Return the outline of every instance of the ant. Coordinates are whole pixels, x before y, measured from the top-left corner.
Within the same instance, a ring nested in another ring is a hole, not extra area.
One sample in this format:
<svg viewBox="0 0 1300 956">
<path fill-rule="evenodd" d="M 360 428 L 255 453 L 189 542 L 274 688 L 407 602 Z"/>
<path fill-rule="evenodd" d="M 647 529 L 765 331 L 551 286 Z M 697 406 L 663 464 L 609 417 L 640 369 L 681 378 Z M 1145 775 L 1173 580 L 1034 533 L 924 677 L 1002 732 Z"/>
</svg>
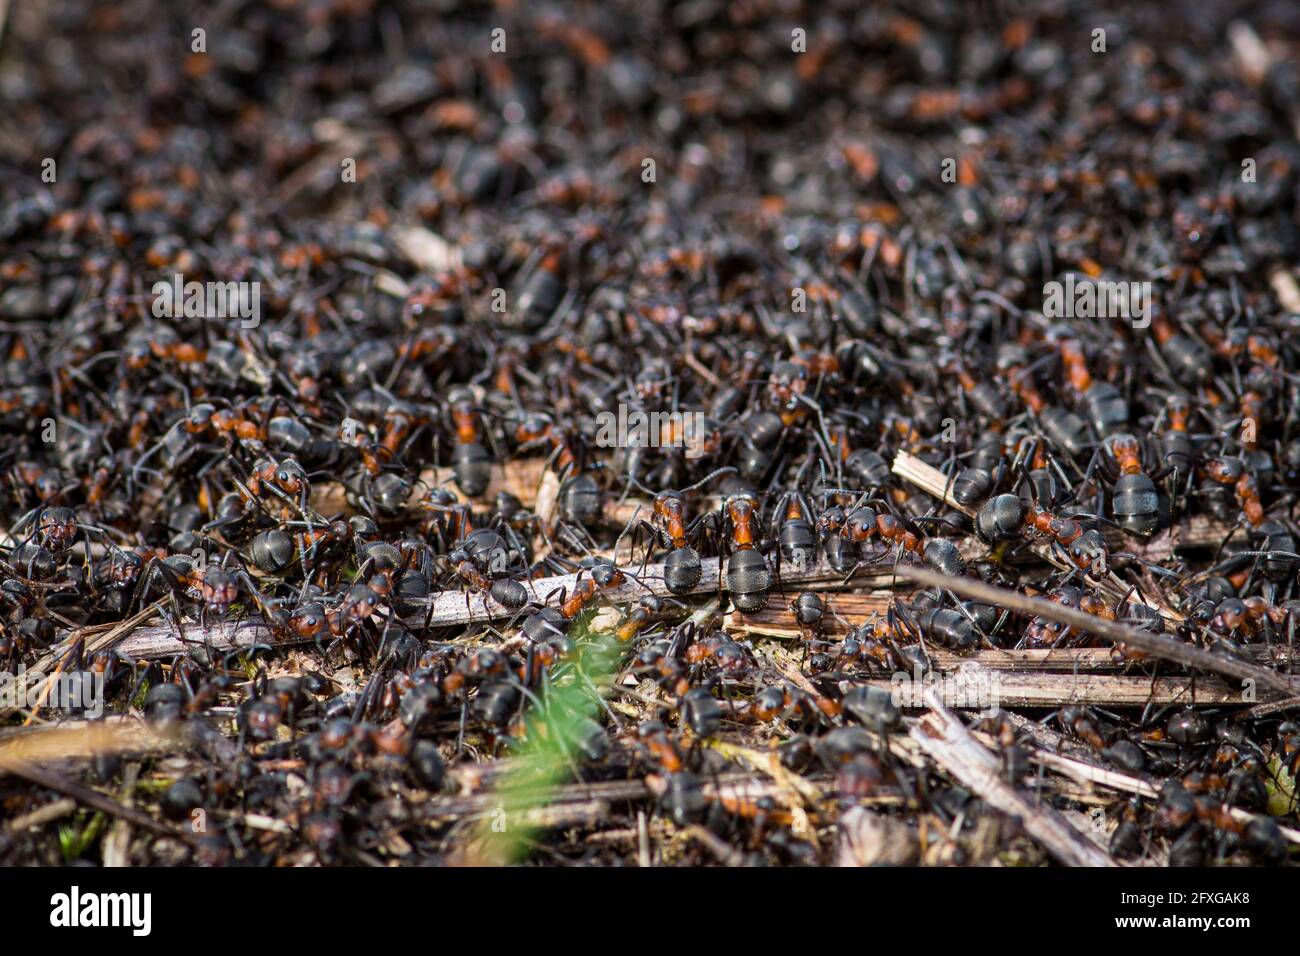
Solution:
<svg viewBox="0 0 1300 956">
<path fill-rule="evenodd" d="M 1137 438 L 1127 432 L 1109 436 L 1100 446 L 1098 454 L 1112 463 L 1117 475 L 1113 483 L 1111 509 L 1119 527 L 1128 532 L 1144 537 L 1150 536 L 1159 526 L 1161 508 L 1155 482 L 1164 476 L 1160 473 L 1150 476 L 1144 473 L 1141 457 L 1141 447 Z"/>
<path fill-rule="evenodd" d="M 448 396 L 448 407 L 455 434 L 455 444 L 452 456 L 452 467 L 457 485 L 465 495 L 475 498 L 485 494 L 491 479 L 492 457 L 482 443 L 482 428 L 478 412 L 475 410 L 473 394 L 468 388 L 456 388 Z"/>
<path fill-rule="evenodd" d="M 664 561 L 664 584 L 672 594 L 682 595 L 690 593 L 698 584 L 702 575 L 700 557 L 693 544 L 699 540 L 702 532 L 716 530 L 716 514 L 707 511 L 688 524 L 686 518 L 686 495 L 706 485 L 719 476 L 736 472 L 735 468 L 727 467 L 716 470 L 697 482 L 679 491 L 668 489 L 653 495 L 651 523 L 640 521 L 628 524 L 634 531 L 632 550 L 637 548 L 637 537 L 643 530 L 649 532 L 652 539 L 670 550 Z M 649 559 L 652 548 L 647 552 L 642 564 L 643 571 Z M 626 527 L 615 544 L 615 554 L 622 538 L 628 529 Z M 643 488 L 633 477 L 632 482 Z"/>
<path fill-rule="evenodd" d="M 760 610 L 766 606 L 771 583 L 771 575 L 763 554 L 757 547 L 757 506 L 753 495 L 732 495 L 724 504 L 725 516 L 723 525 L 729 552 L 725 573 L 725 588 L 737 609 L 745 613 L 752 613 Z"/>
<path fill-rule="evenodd" d="M 200 608 L 200 626 L 204 627 L 209 614 L 220 619 L 238 598 L 241 586 L 247 591 L 263 612 L 269 616 L 261 594 L 255 582 L 243 567 L 227 568 L 226 565 L 234 552 L 226 552 L 220 565 L 209 564 L 201 551 L 198 559 L 189 555 L 151 556 L 140 573 L 139 580 L 128 606 L 132 608 L 141 606 L 155 581 L 161 578 L 168 590 L 180 639 L 185 640 L 179 604 L 178 595 L 190 596 L 198 601 Z"/>
<path fill-rule="evenodd" d="M 113 553 L 121 549 L 110 537 L 107 529 L 80 521 L 76 511 L 66 506 L 41 505 L 20 517 L 9 532 L 12 537 L 20 534 L 30 526 L 32 531 L 13 549 L 9 560 L 27 564 L 27 577 L 32 579 L 36 564 L 42 563 L 40 557 L 42 550 L 54 558 L 69 552 L 80 532 L 83 542 L 83 564 L 88 570 L 92 554 L 91 533 L 101 539 Z"/>
</svg>

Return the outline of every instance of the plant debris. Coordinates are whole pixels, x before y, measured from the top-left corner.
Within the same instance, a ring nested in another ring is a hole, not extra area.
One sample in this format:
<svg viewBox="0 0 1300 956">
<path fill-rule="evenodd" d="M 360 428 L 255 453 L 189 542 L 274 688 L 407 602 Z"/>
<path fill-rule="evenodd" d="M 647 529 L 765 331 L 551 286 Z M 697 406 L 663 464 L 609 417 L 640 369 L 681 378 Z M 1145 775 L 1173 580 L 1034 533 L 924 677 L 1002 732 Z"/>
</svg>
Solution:
<svg viewBox="0 0 1300 956">
<path fill-rule="evenodd" d="M 1288 3 L 1171 5 L 788 2 L 435 4 L 286 0 L 272 4 L 68 0 L 3 7 L 0 66 L 0 680 L 0 863 L 142 865 L 1282 865 L 1299 859 L 1300 677 L 1295 676 L 1300 478 L 1300 179 L 1300 8 Z"/>
</svg>

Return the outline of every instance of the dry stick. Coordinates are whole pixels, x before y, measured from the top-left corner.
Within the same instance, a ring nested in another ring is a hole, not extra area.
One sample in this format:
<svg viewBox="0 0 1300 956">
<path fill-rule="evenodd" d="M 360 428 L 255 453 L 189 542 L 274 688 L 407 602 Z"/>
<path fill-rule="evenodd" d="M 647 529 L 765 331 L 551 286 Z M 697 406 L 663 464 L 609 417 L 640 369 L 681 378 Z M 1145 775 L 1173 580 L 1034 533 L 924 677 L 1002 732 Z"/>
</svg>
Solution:
<svg viewBox="0 0 1300 956">
<path fill-rule="evenodd" d="M 1210 707 L 1241 704 L 1241 689 L 1213 678 L 1202 678 L 1194 682 L 1188 678 L 1155 678 L 1109 675 L 987 672 L 983 675 L 1001 707 L 1058 707 L 1074 704 L 1108 705 L 1114 707 L 1143 707 L 1149 704 Z M 950 706 L 959 710 L 986 710 L 985 694 L 976 693 L 977 684 L 971 683 L 978 671 L 963 669 L 943 675 L 955 683 L 954 698 L 960 699 L 964 688 L 971 688 L 966 704 Z M 896 689 L 889 680 L 874 679 L 864 682 L 888 692 Z M 905 706 L 918 706 L 910 698 Z"/>
<path fill-rule="evenodd" d="M 947 476 L 909 453 L 900 451 L 896 457 L 892 469 L 894 473 L 923 489 L 930 495 L 943 501 L 950 507 L 974 519 L 976 510 L 961 504 L 952 497 L 950 488 L 951 482 Z M 1133 590 L 1113 572 L 1107 571 L 1102 580 L 1097 581 L 1097 587 L 1115 601 L 1123 599 Z M 1078 568 L 1062 558 L 1050 544 L 1043 542 L 1030 542 L 1030 549 L 1041 558 L 1062 570 L 1076 572 Z M 1153 603 L 1135 594 L 1134 598 L 1156 609 L 1166 619 L 1176 623 L 1183 621 L 1183 616 L 1161 603 Z"/>
<path fill-rule="evenodd" d="M 971 662 L 996 670 L 1069 671 L 1073 672 L 1114 671 L 1132 667 L 1132 662 L 1113 659 L 1111 648 L 1047 647 L 1014 649 L 983 649 L 959 654 L 938 648 L 930 648 L 930 660 L 941 670 L 950 670 Z M 829 615 L 824 619 L 821 639 L 829 643 L 840 641 L 849 629 L 857 627 L 877 617 L 891 606 L 898 589 L 864 594 L 840 593 L 822 595 L 828 607 L 845 620 Z M 727 629 L 783 639 L 802 640 L 802 633 L 789 606 L 770 606 L 760 611 L 751 613 L 730 612 L 726 617 Z M 1238 656 L 1280 665 L 1300 662 L 1300 647 L 1257 644 L 1240 647 Z M 1277 704 L 1263 705 L 1275 710 Z"/>
<path fill-rule="evenodd" d="M 994 755 L 973 737 L 959 718 L 942 706 L 937 695 L 932 692 L 926 698 L 932 710 L 911 727 L 909 734 L 918 745 L 965 786 L 995 808 L 1011 816 L 1020 818 L 1025 831 L 1043 846 L 1060 862 L 1068 866 L 1114 867 L 1114 861 L 1074 827 L 1057 811 L 1050 806 L 1033 804 L 1001 778 L 999 762 Z"/>
<path fill-rule="evenodd" d="M 60 658 L 51 677 L 44 681 L 37 699 L 24 723 L 24 727 L 30 727 L 37 718 L 42 707 L 49 697 L 69 658 L 65 656 Z"/>
<path fill-rule="evenodd" d="M 511 618 L 522 613 L 498 603 L 487 594 L 448 590 L 411 603 L 431 610 L 418 610 L 405 618 L 406 625 L 440 627 L 479 623 Z M 200 630 L 194 622 L 186 622 L 186 636 L 192 642 L 207 642 L 214 650 L 221 651 L 260 643 L 274 646 L 308 643 L 313 639 L 273 634 L 257 615 L 232 624 L 225 622 L 209 624 L 206 630 Z M 168 624 L 138 628 L 117 647 L 123 653 L 140 660 L 161 657 L 181 652 L 196 645 L 183 643 Z M 627 583 L 600 593 L 605 603 L 633 603 L 645 595 L 672 596 L 663 582 L 663 564 L 646 566 L 643 574 L 639 566 L 629 566 L 623 569 L 628 575 Z M 589 571 L 525 581 L 531 600 L 540 605 L 549 599 L 553 606 L 562 587 L 566 595 L 572 595 L 580 573 L 588 580 Z M 782 568 L 782 582 L 792 584 L 839 582 L 844 575 L 823 561 L 803 570 Z M 688 595 L 713 594 L 718 592 L 719 558 L 702 558 L 702 580 Z M 879 583 L 888 579 L 888 575 L 860 575 L 854 582 Z"/>
<path fill-rule="evenodd" d="M 587 803 L 598 800 L 610 803 L 641 800 L 650 796 L 650 790 L 642 780 L 608 782 L 599 784 L 573 784 L 555 788 L 548 796 L 547 805 L 555 806 L 571 803 Z M 411 819 L 419 821 L 486 815 L 501 804 L 502 796 L 493 792 L 458 796 L 438 796 L 410 808 Z"/>
<path fill-rule="evenodd" d="M 77 807 L 76 801 L 70 798 L 63 797 L 19 817 L 13 819 L 8 825 L 7 829 L 12 833 L 18 833 L 32 828 L 39 827 L 64 817 L 75 811 Z"/>
<path fill-rule="evenodd" d="M 641 868 L 649 868 L 653 865 L 650 848 L 647 818 L 643 810 L 638 810 L 637 819 L 638 863 Z"/>
<path fill-rule="evenodd" d="M 93 720 L 76 720 L 58 724 L 36 727 L 14 727 L 0 731 L 0 760 L 11 758 L 31 762 L 88 759 L 98 754 L 128 752 L 145 753 L 167 749 L 173 742 L 169 736 L 158 733 L 136 718 L 124 716 L 111 716 Z"/>
<path fill-rule="evenodd" d="M 256 644 L 278 646 L 310 642 L 311 638 L 300 638 L 296 636 L 277 636 L 265 625 L 261 618 L 255 616 L 235 622 L 224 621 L 208 623 L 205 629 L 200 629 L 197 622 L 184 622 L 186 637 L 190 643 L 182 642 L 170 623 L 137 628 L 117 645 L 118 651 L 129 658 L 144 660 L 168 656 L 206 645 L 217 651 L 227 651 L 239 648 L 250 648 Z"/>
<path fill-rule="evenodd" d="M 130 824 L 124 820 L 116 820 L 104 839 L 101 854 L 103 866 L 107 868 L 123 868 L 130 865 L 130 847 L 132 836 L 132 830 Z M 129 808 L 132 804 L 132 798 L 139 776 L 141 765 L 139 761 L 131 761 L 125 768 L 120 792 L 123 805 Z"/>
<path fill-rule="evenodd" d="M 467 610 L 465 591 L 444 591 L 420 603 L 434 607 L 429 622 L 432 626 L 444 626 L 507 618 L 519 613 L 500 605 L 487 594 L 471 594 Z M 602 599 L 607 602 L 633 602 L 650 593 L 660 596 L 673 596 L 664 583 L 662 564 L 648 565 L 642 574 L 638 565 L 623 568 L 628 574 L 628 581 L 619 587 L 602 592 Z M 567 595 L 572 595 L 580 573 L 587 580 L 590 576 L 588 571 L 524 582 L 532 594 L 532 599 L 540 604 L 549 597 L 553 604 L 562 586 Z M 806 569 L 782 568 L 782 583 L 794 584 L 821 581 L 840 581 L 844 576 L 822 561 Z M 719 589 L 719 558 L 701 558 L 702 576 L 700 582 L 688 594 L 692 595 L 717 593 Z M 890 575 L 864 575 L 854 580 L 863 583 L 877 583 L 888 579 Z M 410 616 L 410 623 L 423 623 L 428 612 L 418 612 Z"/>
<path fill-rule="evenodd" d="M 1009 706 L 1058 706 L 1069 703 L 1109 704 L 1113 706 L 1143 706 L 1148 703 L 1184 703 L 1190 706 L 1212 706 L 1241 703 L 1240 688 L 1215 680 L 1168 677 L 1100 675 L 1096 672 L 1130 669 L 1133 662 L 1113 659 L 1111 648 L 983 649 L 962 654 L 931 647 L 928 655 L 937 672 L 946 675 L 976 667 L 999 673 L 997 687 L 1000 701 Z M 744 632 L 762 637 L 798 641 L 803 639 L 789 609 L 769 608 L 751 615 L 730 614 L 725 618 L 728 632 Z M 852 627 L 889 608 L 888 591 L 880 595 L 837 594 L 827 601 Z M 1300 655 L 1287 648 L 1252 645 L 1241 649 L 1244 656 L 1277 664 L 1300 659 Z M 1296 707 L 1300 697 L 1261 705 L 1240 715 L 1265 715 Z M 822 638 L 830 642 L 843 635 L 834 633 L 844 625 L 832 620 Z M 885 679 L 867 682 L 888 690 L 893 687 Z"/>
<path fill-rule="evenodd" d="M 875 590 L 865 594 L 848 593 L 822 594 L 827 611 L 825 616 L 823 637 L 829 638 L 833 634 L 840 634 L 888 611 L 898 590 Z M 770 606 L 757 612 L 747 613 L 736 611 L 728 613 L 724 619 L 727 630 L 790 639 L 801 639 L 801 634 L 787 601 L 777 606 Z M 772 605 L 778 605 L 774 595 Z"/>
<path fill-rule="evenodd" d="M 1035 746 L 1029 752 L 1029 760 L 1062 773 L 1080 782 L 1101 784 L 1110 788 L 1149 797 L 1158 797 L 1159 788 L 1153 778 L 1126 773 L 1102 766 L 1095 762 L 1095 752 L 1082 742 L 1015 713 L 1004 711 L 1002 716 L 1021 734 L 1026 742 L 1032 741 Z M 976 737 L 992 747 L 995 739 L 981 731 L 975 731 Z"/>
<path fill-rule="evenodd" d="M 1290 696 L 1300 693 L 1300 683 L 1283 675 L 1246 661 L 1212 653 L 1201 648 L 1164 636 L 1141 631 L 1127 625 L 1095 616 L 1045 599 L 1030 597 L 970 578 L 946 576 L 920 566 L 899 566 L 898 574 L 924 586 L 948 589 L 960 595 L 1029 616 L 1038 616 L 1090 633 L 1116 644 L 1122 644 L 1180 664 L 1243 680 L 1253 680 L 1260 686 Z"/>
<path fill-rule="evenodd" d="M 193 842 L 194 835 L 173 828 L 156 821 L 145 813 L 124 805 L 94 789 L 84 786 L 48 769 L 37 766 L 16 758 L 0 755 L 0 771 L 9 773 L 33 783 L 61 793 L 97 810 L 176 839 Z"/>
<path fill-rule="evenodd" d="M 704 845 L 724 866 L 737 867 L 744 865 L 744 855 L 722 840 L 710 831 L 699 825 L 692 825 L 686 828 L 686 833 Z"/>
<path fill-rule="evenodd" d="M 1095 673 L 1132 668 L 1132 663 L 1114 659 L 1110 648 L 983 649 L 962 654 L 931 647 L 928 656 L 939 675 L 968 674 L 974 669 L 996 672 L 998 697 L 1004 706 L 1059 706 L 1070 703 L 1109 704 L 1115 706 L 1143 706 L 1148 703 L 1184 703 L 1195 707 L 1242 703 L 1240 689 L 1216 679 L 1167 676 L 1137 676 Z M 725 619 L 728 632 L 747 633 L 761 637 L 795 641 L 803 639 L 788 610 L 768 609 L 755 615 L 731 614 Z M 858 602 L 878 613 L 887 609 L 890 601 L 862 595 L 836 595 L 839 613 L 849 616 L 849 624 L 859 624 L 870 616 L 862 610 L 845 612 Z M 1291 653 L 1259 645 L 1245 647 L 1243 653 L 1257 660 L 1266 659 L 1274 663 L 1293 660 Z M 888 679 L 866 681 L 885 690 L 893 689 Z M 822 638 L 831 642 L 832 635 L 826 632 Z M 773 626 L 770 622 L 784 623 L 783 627 Z"/>
<path fill-rule="evenodd" d="M 310 643 L 312 639 L 273 633 L 259 616 L 255 615 L 236 622 L 227 621 L 211 622 L 203 630 L 193 621 L 184 622 L 188 643 L 182 642 L 170 623 L 134 628 L 116 647 L 122 654 L 137 659 L 153 659 L 178 653 L 205 643 L 217 652 L 261 644 L 275 646 Z M 509 617 L 516 613 L 483 595 L 469 594 L 460 590 L 449 590 L 431 596 L 427 601 L 435 605 L 429 621 L 431 627 L 489 621 Z M 535 600 L 539 603 L 561 586 L 566 587 L 566 593 L 572 593 L 576 575 L 564 575 L 530 582 Z M 633 600 L 646 592 L 633 582 L 629 585 L 605 594 L 611 600 Z M 424 624 L 426 612 L 421 611 L 409 616 L 408 625 Z M 661 581 L 651 578 L 646 581 L 657 594 L 667 593 Z M 647 567 L 647 575 L 662 575 L 662 566 Z M 104 646 L 107 642 L 101 637 L 96 646 Z"/>
<path fill-rule="evenodd" d="M 125 621 L 79 628 L 72 631 L 49 651 L 35 662 L 29 673 L 44 673 L 51 663 L 58 663 L 61 671 L 64 657 L 77 639 L 85 639 L 82 654 L 88 656 L 115 643 L 121 636 L 127 634 L 159 610 L 162 602 L 155 602 Z M 47 699 L 58 672 L 44 677 L 38 691 L 42 702 Z M 0 721 L 21 708 L 0 708 Z"/>
<path fill-rule="evenodd" d="M 1030 752 L 1030 761 L 1071 777 L 1077 781 L 1095 784 L 1153 799 L 1159 797 L 1159 788 L 1152 779 L 1122 772 L 1099 766 L 1084 757 L 1067 755 L 1059 752 L 1063 745 L 1073 745 L 1082 751 L 1087 749 L 1042 725 L 1015 714 L 1005 715 L 1017 728 L 1031 737 L 1038 746 Z M 1238 807 L 1228 807 L 1228 812 L 1233 818 L 1247 823 L 1260 816 Z M 1279 826 L 1279 830 L 1285 839 L 1293 843 L 1300 843 L 1300 830 Z"/>
<path fill-rule="evenodd" d="M 1114 659 L 1110 647 L 1064 647 L 1005 649 L 981 649 L 961 654 L 932 646 L 928 650 L 931 663 L 940 671 L 950 671 L 971 663 L 997 671 L 1092 673 L 1118 671 L 1132 668 L 1134 662 Z M 726 617 L 727 630 L 792 641 L 802 640 L 802 635 L 788 611 L 777 614 L 742 615 L 729 613 Z M 1241 656 L 1260 662 L 1279 664 L 1300 663 L 1300 648 L 1259 645 L 1247 645 L 1240 648 Z M 829 644 L 834 644 L 843 638 L 845 631 L 836 631 L 834 622 L 821 637 Z M 849 624 L 863 624 L 868 616 L 859 621 L 849 618 Z M 1273 712 L 1277 703 L 1264 704 Z"/>
<path fill-rule="evenodd" d="M 1215 548 L 1225 540 L 1246 540 L 1249 536 L 1244 528 L 1200 515 L 1186 517 L 1182 523 L 1155 536 L 1145 544 L 1132 548 L 1139 556 L 1151 561 L 1168 557 L 1177 549 Z M 951 508 L 973 518 L 977 510 L 961 504 L 952 497 L 950 477 L 913 455 L 900 451 L 895 458 L 892 468 L 893 473 L 920 488 L 932 497 L 943 501 Z M 1130 541 L 1118 529 L 1105 528 L 1103 534 L 1109 544 Z M 970 538 L 956 540 L 964 555 Z"/>
<path fill-rule="evenodd" d="M 657 779 L 653 784 L 643 780 L 619 780 L 594 783 L 573 783 L 556 787 L 548 794 L 547 805 L 552 807 L 599 802 L 605 804 L 633 802 L 661 795 L 666 785 Z M 487 814 L 501 804 L 501 795 L 492 791 L 458 796 L 436 796 L 410 808 L 411 820 L 421 821 Z M 728 771 L 704 783 L 703 792 L 707 798 L 730 797 L 755 799 L 779 794 L 783 788 L 750 773 Z"/>
<path fill-rule="evenodd" d="M 1079 781 L 1154 799 L 1160 795 L 1160 789 L 1152 778 L 1129 774 L 1097 765 L 1093 760 L 1093 753 L 1083 744 L 1018 714 L 1006 713 L 1004 717 L 1037 746 L 1030 750 L 1030 760 Z M 1246 823 L 1257 815 L 1232 805 L 1229 812 L 1233 818 Z M 1283 836 L 1292 843 L 1300 843 L 1300 830 L 1279 826 Z"/>
<path fill-rule="evenodd" d="M 1300 708 L 1300 696 L 1295 696 L 1261 704 L 1236 714 L 1234 719 L 1241 720 L 1252 720 L 1295 709 Z"/>
</svg>

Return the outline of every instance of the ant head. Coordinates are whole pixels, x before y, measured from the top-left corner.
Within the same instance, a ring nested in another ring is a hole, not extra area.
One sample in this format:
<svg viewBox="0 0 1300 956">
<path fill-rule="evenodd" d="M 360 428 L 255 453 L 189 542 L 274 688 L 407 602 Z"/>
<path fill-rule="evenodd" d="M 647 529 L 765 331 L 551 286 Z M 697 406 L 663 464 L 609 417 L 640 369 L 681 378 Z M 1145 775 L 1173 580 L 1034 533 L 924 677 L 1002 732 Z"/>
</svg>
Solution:
<svg viewBox="0 0 1300 956">
<path fill-rule="evenodd" d="M 289 458 L 281 462 L 275 471 L 275 481 L 286 491 L 292 493 L 297 492 L 307 481 L 307 472 L 295 459 Z"/>
<path fill-rule="evenodd" d="M 602 562 L 594 567 L 591 572 L 592 579 L 598 587 L 603 589 L 615 587 L 622 585 L 625 575 L 615 564 Z"/>
</svg>

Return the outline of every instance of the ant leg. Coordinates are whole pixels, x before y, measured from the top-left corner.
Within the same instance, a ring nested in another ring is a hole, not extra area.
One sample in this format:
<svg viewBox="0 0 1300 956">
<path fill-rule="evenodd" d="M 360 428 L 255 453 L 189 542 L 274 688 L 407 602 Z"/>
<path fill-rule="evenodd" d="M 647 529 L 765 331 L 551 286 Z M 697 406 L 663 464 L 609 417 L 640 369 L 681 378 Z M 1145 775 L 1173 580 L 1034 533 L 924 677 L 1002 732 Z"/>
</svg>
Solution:
<svg viewBox="0 0 1300 956">
<path fill-rule="evenodd" d="M 853 567 L 840 583 L 840 587 L 846 586 L 856 575 L 861 568 L 870 566 L 869 562 L 863 562 L 860 552 L 856 559 Z"/>
<path fill-rule="evenodd" d="M 141 604 L 142 600 L 147 597 L 152 578 L 156 570 L 162 566 L 162 561 L 155 556 L 150 558 L 141 572 L 139 580 L 127 605 L 126 610 L 128 615 Z"/>
<path fill-rule="evenodd" d="M 632 534 L 632 542 L 629 549 L 629 556 L 634 555 L 638 545 L 642 529 L 651 526 L 638 518 L 644 506 L 639 504 L 633 515 L 615 540 L 612 552 L 616 561 L 619 555 L 621 542 L 630 530 Z M 647 563 L 651 551 L 647 551 L 645 560 Z M 645 562 L 642 567 L 644 571 Z"/>
<path fill-rule="evenodd" d="M 557 594 L 559 595 L 559 604 L 564 605 L 567 595 L 567 588 L 562 584 L 548 593 L 543 600 L 543 606 L 549 606 L 550 599 Z M 575 581 L 575 586 L 580 577 L 580 573 L 579 576 Z"/>
<path fill-rule="evenodd" d="M 183 643 L 192 643 L 185 635 L 185 631 L 183 623 L 183 612 L 178 598 L 174 590 L 168 595 L 168 602 L 170 606 L 172 614 L 172 618 L 167 622 L 174 626 L 179 641 Z"/>
<path fill-rule="evenodd" d="M 634 533 L 634 541 L 629 555 L 634 555 L 636 548 L 636 542 L 639 538 L 640 534 L 640 527 L 650 528 L 650 541 L 641 562 L 639 573 L 644 575 L 647 567 L 649 559 L 653 552 L 656 541 L 656 533 L 653 527 L 642 521 Z M 617 557 L 617 548 L 615 551 L 615 557 Z"/>
<path fill-rule="evenodd" d="M 635 581 L 648 591 L 649 593 L 654 594 L 653 590 L 641 577 L 627 569 L 623 569 L 622 572 L 625 576 L 630 578 Z"/>
<path fill-rule="evenodd" d="M 906 633 L 910 636 L 915 636 L 924 654 L 929 658 L 929 653 L 922 628 L 912 612 L 901 600 L 896 597 L 890 610 L 890 617 L 897 613 L 897 622 L 902 625 Z"/>
</svg>

